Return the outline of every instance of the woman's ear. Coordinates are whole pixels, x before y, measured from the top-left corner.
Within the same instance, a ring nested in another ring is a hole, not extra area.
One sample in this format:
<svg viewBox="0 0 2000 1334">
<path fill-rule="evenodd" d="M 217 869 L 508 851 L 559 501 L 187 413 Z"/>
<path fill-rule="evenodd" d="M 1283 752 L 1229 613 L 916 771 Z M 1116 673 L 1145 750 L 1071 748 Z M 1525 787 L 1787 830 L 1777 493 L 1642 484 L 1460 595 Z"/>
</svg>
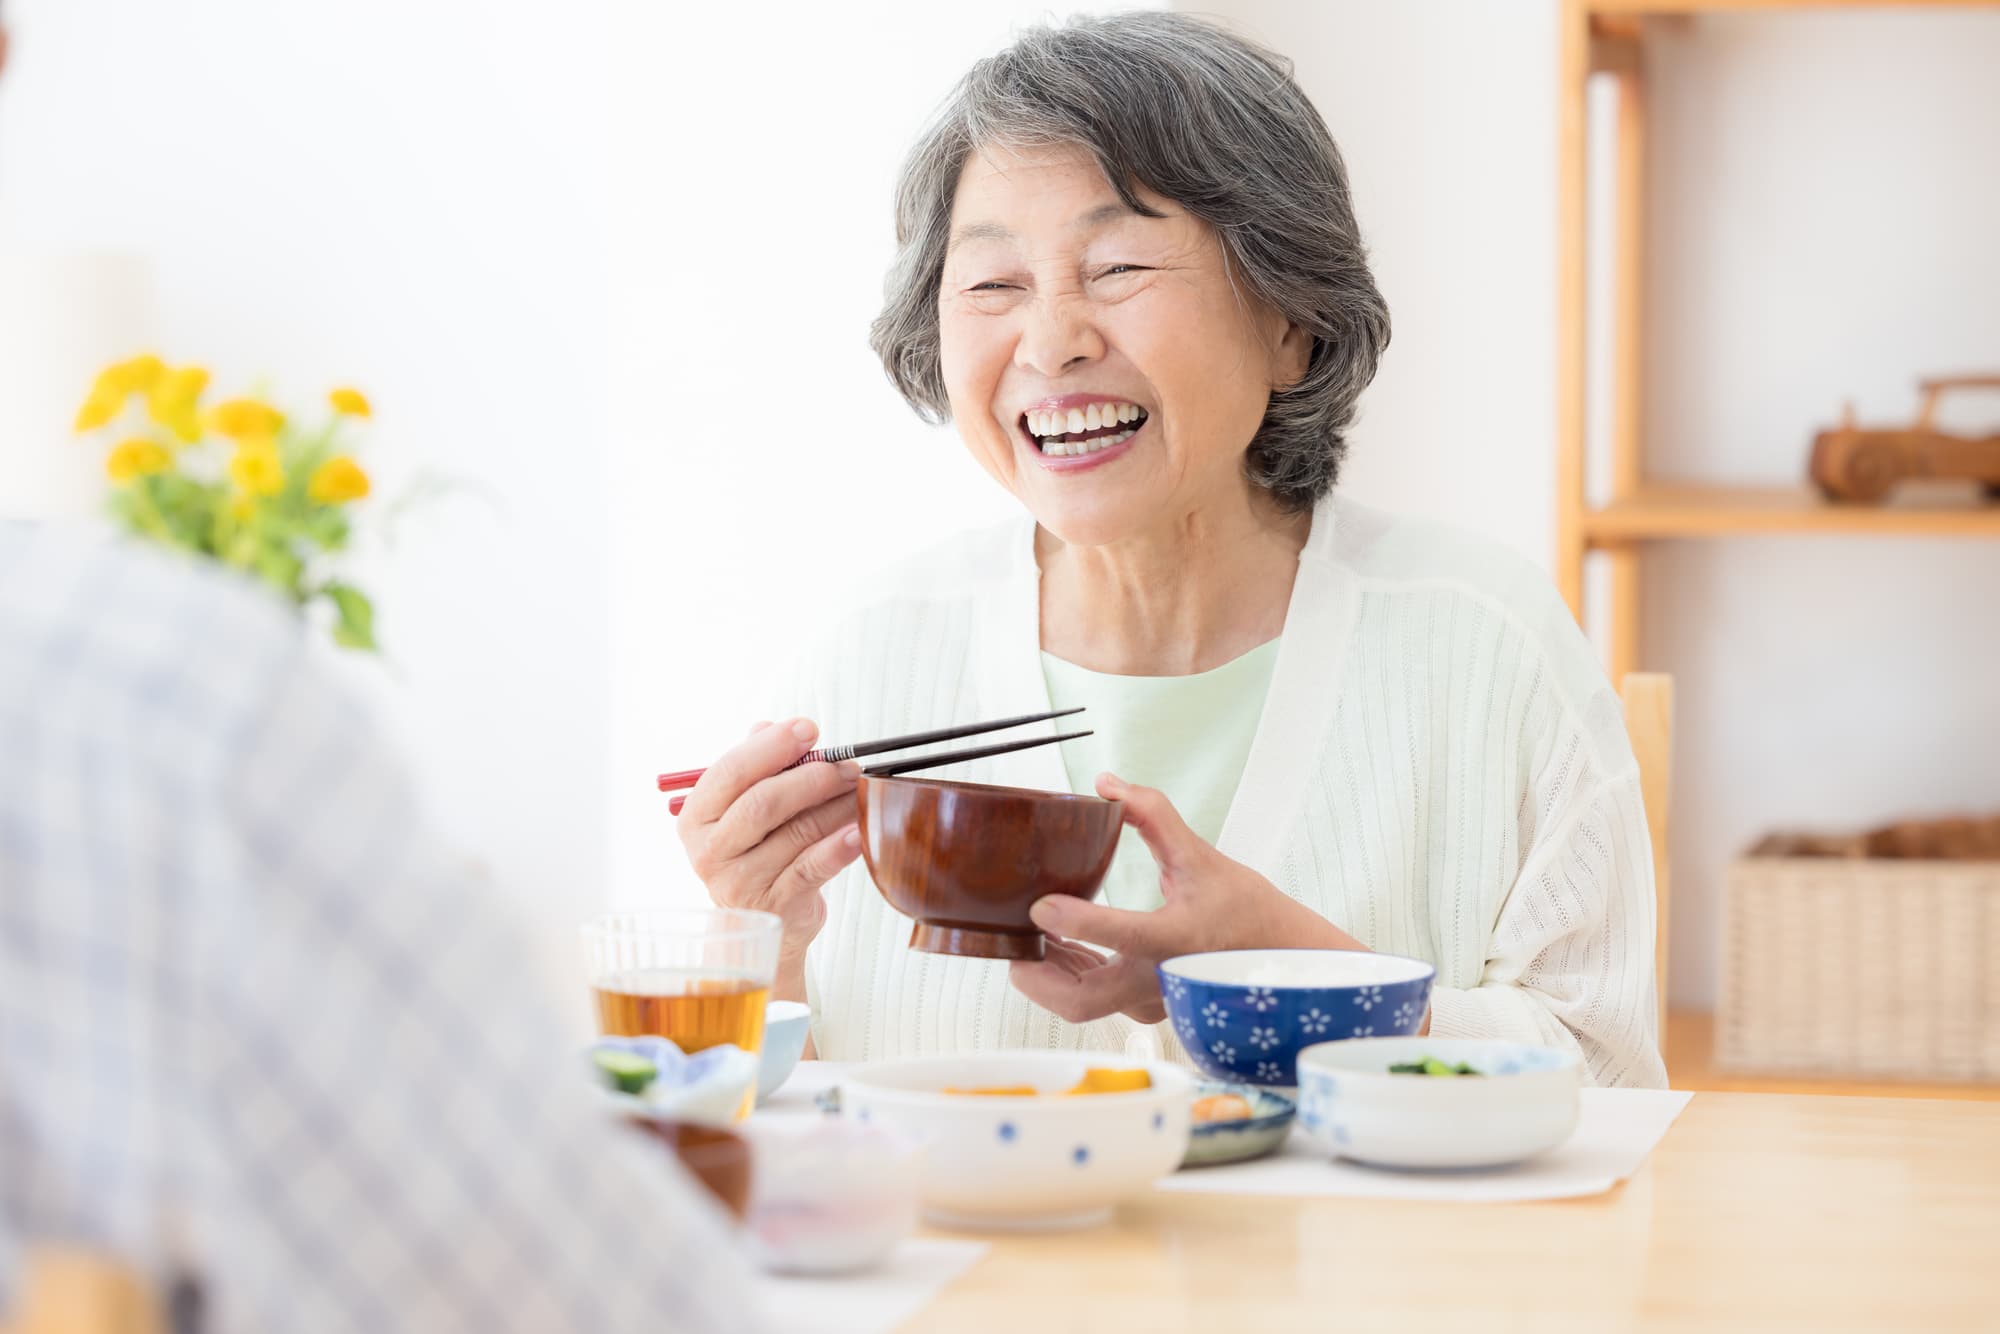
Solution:
<svg viewBox="0 0 2000 1334">
<path fill-rule="evenodd" d="M 1313 341 L 1313 335 L 1301 325 L 1287 321 L 1274 350 L 1272 372 L 1273 388 L 1280 390 L 1290 388 L 1303 379 L 1309 368 Z"/>
</svg>

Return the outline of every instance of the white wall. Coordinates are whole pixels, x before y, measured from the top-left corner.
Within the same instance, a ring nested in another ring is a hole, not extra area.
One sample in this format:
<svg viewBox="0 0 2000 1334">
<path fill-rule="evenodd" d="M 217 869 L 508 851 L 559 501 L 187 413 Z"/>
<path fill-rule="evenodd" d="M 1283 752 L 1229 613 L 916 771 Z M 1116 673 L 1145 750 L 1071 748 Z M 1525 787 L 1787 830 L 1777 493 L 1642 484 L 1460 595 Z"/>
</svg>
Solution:
<svg viewBox="0 0 2000 1334">
<path fill-rule="evenodd" d="M 2000 367 L 2000 173 L 2000 16 L 1848 14 L 1698 21 L 1650 39 L 1658 55 L 1648 433 L 1655 473 L 1750 482 L 1797 481 L 1811 433 L 1852 396 L 1866 419 L 1905 419 L 1917 374 Z M 1351 164 L 1361 220 L 1395 321 L 1395 341 L 1364 407 L 1345 490 L 1368 501 L 1442 517 L 1499 535 L 1546 564 L 1553 550 L 1554 0 L 1427 0 L 1420 4 L 1238 0 L 1189 7 L 1221 14 L 1290 56 Z M 1720 875 L 1729 857 L 1772 826 L 1867 824 L 1907 813 L 2000 806 L 2000 551 L 1989 544 L 1774 540 L 1655 548 L 1647 575 L 1646 665 L 1678 676 L 1673 989 L 1677 1003 L 1713 1003 Z M 1990 398 L 1961 421 L 1968 430 L 1995 419 Z"/>
<path fill-rule="evenodd" d="M 33 451 L 77 452 L 67 433 L 90 357 L 153 342 L 171 358 L 208 363 L 223 386 L 265 378 L 302 407 L 340 381 L 363 385 L 379 413 L 363 456 L 388 494 L 420 467 L 476 482 L 490 499 L 443 502 L 409 517 L 401 542 L 368 562 L 389 664 L 350 673 L 392 708 L 446 826 L 549 919 L 566 922 L 601 900 L 606 862 L 602 759 L 608 733 L 604 409 L 602 20 L 590 7 L 432 0 L 270 5 L 263 0 L 9 0 L 14 58 L 0 86 L 0 210 L 11 253 L 69 255 L 6 293 L 5 328 L 67 330 L 2 371 L 13 511 L 73 512 L 75 475 L 20 464 Z M 144 267 L 79 328 L 68 299 L 107 269 L 74 257 L 92 248 L 126 252 Z"/>
</svg>

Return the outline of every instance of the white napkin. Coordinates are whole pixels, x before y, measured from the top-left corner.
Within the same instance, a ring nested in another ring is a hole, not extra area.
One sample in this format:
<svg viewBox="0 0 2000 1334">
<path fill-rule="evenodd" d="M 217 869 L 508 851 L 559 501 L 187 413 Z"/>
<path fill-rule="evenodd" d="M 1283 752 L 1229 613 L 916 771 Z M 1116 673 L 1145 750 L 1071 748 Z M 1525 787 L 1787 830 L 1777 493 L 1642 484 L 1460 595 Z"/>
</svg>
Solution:
<svg viewBox="0 0 2000 1334">
<path fill-rule="evenodd" d="M 890 1334 L 916 1315 L 990 1248 L 986 1242 L 921 1236 L 904 1240 L 881 1268 L 859 1274 L 822 1277 L 763 1275 L 757 1286 L 771 1329 L 809 1331 L 815 1334 Z"/>
<path fill-rule="evenodd" d="M 1526 1162 L 1500 1168 L 1434 1172 L 1409 1172 L 1372 1168 L 1334 1158 L 1298 1129 L 1275 1155 L 1243 1164 L 1180 1171 L 1159 1181 L 1157 1190 L 1231 1194 L 1386 1198 L 1459 1202 L 1504 1202 L 1588 1196 L 1606 1192 L 1636 1171 L 1692 1096 L 1687 1091 L 1585 1089 L 1580 1092 L 1580 1115 L 1576 1130 L 1562 1146 Z"/>
</svg>

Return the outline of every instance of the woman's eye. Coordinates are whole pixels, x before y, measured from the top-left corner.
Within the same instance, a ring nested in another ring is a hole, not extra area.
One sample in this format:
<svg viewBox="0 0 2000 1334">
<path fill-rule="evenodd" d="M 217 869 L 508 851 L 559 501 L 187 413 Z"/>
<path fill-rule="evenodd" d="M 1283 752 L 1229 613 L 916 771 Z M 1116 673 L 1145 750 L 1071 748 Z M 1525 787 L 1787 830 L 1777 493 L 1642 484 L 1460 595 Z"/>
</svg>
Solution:
<svg viewBox="0 0 2000 1334">
<path fill-rule="evenodd" d="M 1105 277 L 1118 276 L 1145 271 L 1145 267 L 1133 264 L 1113 264 L 1099 271 L 1098 277 Z"/>
<path fill-rule="evenodd" d="M 1007 290 L 1011 290 L 1012 284 L 997 281 L 986 281 L 974 285 L 967 290 L 974 292 L 989 292 Z"/>
</svg>

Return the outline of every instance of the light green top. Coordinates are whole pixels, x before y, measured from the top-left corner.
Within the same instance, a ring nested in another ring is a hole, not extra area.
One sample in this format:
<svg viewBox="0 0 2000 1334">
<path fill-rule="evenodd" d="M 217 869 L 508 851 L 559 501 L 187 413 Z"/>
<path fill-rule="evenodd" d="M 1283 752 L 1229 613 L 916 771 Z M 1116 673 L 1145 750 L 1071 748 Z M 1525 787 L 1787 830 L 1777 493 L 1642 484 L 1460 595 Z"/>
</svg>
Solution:
<svg viewBox="0 0 2000 1334">
<path fill-rule="evenodd" d="M 1068 731 L 1088 726 L 1094 734 L 1060 746 L 1072 792 L 1092 794 L 1098 774 L 1109 771 L 1131 783 L 1163 790 L 1194 832 L 1212 844 L 1217 840 L 1239 784 L 1265 702 L 1280 640 L 1273 640 L 1213 670 L 1188 676 L 1136 677 L 1095 673 L 1044 652 L 1041 656 L 1052 709 L 1086 706 L 1085 715 L 1060 721 Z M 1157 865 L 1136 829 L 1127 826 L 1098 901 L 1125 910 L 1152 910 L 1162 905 Z"/>
</svg>

